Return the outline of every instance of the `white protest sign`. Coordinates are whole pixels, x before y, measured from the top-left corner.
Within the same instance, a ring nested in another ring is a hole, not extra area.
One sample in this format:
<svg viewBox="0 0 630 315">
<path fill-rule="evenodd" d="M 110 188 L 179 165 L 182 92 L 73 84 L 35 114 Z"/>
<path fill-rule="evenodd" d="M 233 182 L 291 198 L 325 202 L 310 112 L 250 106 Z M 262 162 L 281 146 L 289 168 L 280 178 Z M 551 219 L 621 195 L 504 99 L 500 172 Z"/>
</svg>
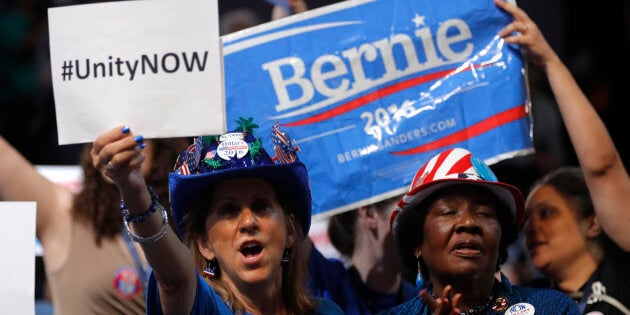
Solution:
<svg viewBox="0 0 630 315">
<path fill-rule="evenodd" d="M 0 252 L 4 253 L 0 263 L 2 286 L 0 286 L 0 314 L 34 314 L 35 257 L 33 253 L 35 249 L 35 234 L 36 202 L 0 202 L 0 217 L 4 218 L 0 222 L 0 240 Z"/>
<path fill-rule="evenodd" d="M 224 133 L 226 129 L 221 46 L 218 27 L 218 0 L 152 0 L 148 1 L 125 1 L 57 7 L 48 9 L 51 62 L 59 144 L 66 144 L 90 142 L 104 132 L 120 125 L 128 125 L 136 133 L 142 134 L 146 138 L 192 136 Z"/>
</svg>

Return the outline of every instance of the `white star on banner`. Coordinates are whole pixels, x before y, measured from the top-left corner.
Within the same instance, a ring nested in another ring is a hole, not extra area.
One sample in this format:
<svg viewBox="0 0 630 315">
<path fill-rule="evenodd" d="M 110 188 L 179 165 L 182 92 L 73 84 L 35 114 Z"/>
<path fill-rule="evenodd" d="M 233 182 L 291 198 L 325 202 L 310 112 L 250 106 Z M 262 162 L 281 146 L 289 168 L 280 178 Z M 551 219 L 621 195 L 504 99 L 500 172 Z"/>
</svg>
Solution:
<svg viewBox="0 0 630 315">
<path fill-rule="evenodd" d="M 417 12 L 412 20 L 416 27 L 421 27 L 419 26 L 425 25 L 425 16 L 420 16 Z"/>
</svg>

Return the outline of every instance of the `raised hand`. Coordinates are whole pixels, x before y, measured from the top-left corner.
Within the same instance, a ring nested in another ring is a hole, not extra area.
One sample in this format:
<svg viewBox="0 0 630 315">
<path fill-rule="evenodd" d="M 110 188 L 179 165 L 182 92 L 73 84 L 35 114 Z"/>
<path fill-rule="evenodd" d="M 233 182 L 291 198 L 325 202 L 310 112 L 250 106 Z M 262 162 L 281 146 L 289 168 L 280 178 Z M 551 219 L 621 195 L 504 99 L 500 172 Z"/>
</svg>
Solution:
<svg viewBox="0 0 630 315">
<path fill-rule="evenodd" d="M 124 189 L 125 187 L 145 185 L 141 167 L 146 158 L 142 151 L 145 146 L 144 140 L 142 136 L 133 134 L 127 126 L 119 126 L 108 131 L 101 135 L 94 142 L 90 154 L 92 158 L 92 163 L 95 168 L 101 171 L 105 178 L 116 184 L 119 188 Z"/>
<path fill-rule="evenodd" d="M 558 57 L 546 40 L 535 22 L 520 8 L 503 0 L 494 0 L 495 4 L 500 8 L 513 16 L 514 21 L 501 30 L 498 35 L 504 39 L 506 43 L 520 45 L 523 50 L 523 52 L 530 62 L 544 69 L 550 63 L 558 60 Z"/>
<path fill-rule="evenodd" d="M 434 315 L 454 315 L 462 313 L 459 307 L 460 302 L 461 304 L 462 295 L 458 293 L 453 296 L 453 290 L 451 285 L 447 285 L 444 289 L 443 295 L 441 295 L 445 297 L 440 298 L 436 298 L 429 293 L 425 288 L 420 293 L 421 298 L 425 301 Z"/>
</svg>

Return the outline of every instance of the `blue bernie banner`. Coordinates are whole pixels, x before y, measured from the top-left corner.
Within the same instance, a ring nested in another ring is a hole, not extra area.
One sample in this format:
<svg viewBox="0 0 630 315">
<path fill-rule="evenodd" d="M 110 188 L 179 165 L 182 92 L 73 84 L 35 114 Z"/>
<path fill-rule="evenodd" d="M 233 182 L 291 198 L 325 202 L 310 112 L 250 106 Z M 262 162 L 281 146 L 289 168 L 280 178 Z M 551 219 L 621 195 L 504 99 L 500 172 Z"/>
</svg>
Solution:
<svg viewBox="0 0 630 315">
<path fill-rule="evenodd" d="M 508 158 L 533 152 L 529 98 L 523 59 L 517 46 L 508 45 L 496 34 L 512 20 L 510 16 L 495 6 L 492 0 L 451 0 L 429 1 L 401 0 L 349 0 L 261 25 L 222 37 L 223 45 L 228 130 L 239 117 L 252 117 L 260 127 L 255 133 L 269 145 L 273 123 L 278 121 L 280 129 L 296 141 L 301 149 L 299 156 L 309 170 L 313 199 L 313 219 L 322 218 L 406 192 L 418 168 L 434 155 L 447 148 L 464 147 L 490 164 Z"/>
</svg>

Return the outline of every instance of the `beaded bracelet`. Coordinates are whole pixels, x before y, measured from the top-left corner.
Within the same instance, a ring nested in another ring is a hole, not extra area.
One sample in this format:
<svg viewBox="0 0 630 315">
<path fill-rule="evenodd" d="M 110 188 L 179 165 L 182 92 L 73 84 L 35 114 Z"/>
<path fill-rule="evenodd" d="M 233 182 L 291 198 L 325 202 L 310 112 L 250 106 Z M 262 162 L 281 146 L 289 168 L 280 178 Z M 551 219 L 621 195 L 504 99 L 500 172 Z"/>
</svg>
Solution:
<svg viewBox="0 0 630 315">
<path fill-rule="evenodd" d="M 149 193 L 151 194 L 151 204 L 146 212 L 138 215 L 134 215 L 130 214 L 124 201 L 124 199 L 121 199 L 120 204 L 120 208 L 126 222 L 130 222 L 135 223 L 144 221 L 151 215 L 156 211 L 157 206 L 159 203 L 159 197 L 152 187 L 148 186 L 147 188 Z"/>
<path fill-rule="evenodd" d="M 123 221 L 126 231 L 132 240 L 139 243 L 143 245 L 152 245 L 160 239 L 167 233 L 168 227 L 168 217 L 166 208 L 159 203 L 160 202 L 155 202 L 155 208 L 160 208 L 162 216 L 162 226 L 159 232 L 151 236 L 147 237 L 142 237 L 135 234 L 130 230 L 129 223 L 128 219 Z"/>
</svg>

